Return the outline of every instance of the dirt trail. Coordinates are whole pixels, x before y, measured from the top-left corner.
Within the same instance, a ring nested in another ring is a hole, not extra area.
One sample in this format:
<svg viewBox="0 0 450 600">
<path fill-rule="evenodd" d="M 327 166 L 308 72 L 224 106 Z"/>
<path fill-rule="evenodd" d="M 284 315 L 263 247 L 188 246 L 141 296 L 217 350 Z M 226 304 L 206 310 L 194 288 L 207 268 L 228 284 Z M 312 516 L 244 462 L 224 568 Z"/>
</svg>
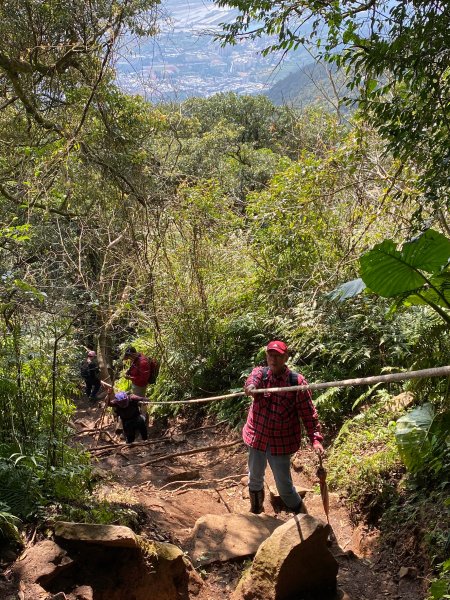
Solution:
<svg viewBox="0 0 450 600">
<path fill-rule="evenodd" d="M 106 431 L 97 440 L 92 431 L 102 416 L 102 402 L 92 406 L 87 400 L 79 400 L 74 421 L 78 431 L 89 430 L 75 436 L 76 440 L 93 450 L 93 454 L 103 454 L 93 460 L 102 480 L 97 492 L 100 498 L 137 507 L 142 515 L 142 532 L 150 538 L 174 543 L 183 549 L 196 520 L 203 515 L 248 512 L 249 504 L 246 482 L 246 449 L 242 443 L 212 451 L 164 459 L 149 465 L 145 465 L 156 458 L 204 447 L 225 445 L 239 439 L 239 434 L 212 420 L 196 423 L 177 417 L 162 430 L 157 421 L 150 424 L 149 445 L 124 446 L 120 434 L 114 433 L 118 425 L 107 412 L 103 420 Z M 393 572 L 386 571 L 385 562 L 377 552 L 377 531 L 368 532 L 362 527 L 354 528 L 344 505 L 336 494 L 330 493 L 330 521 L 336 540 L 330 548 L 339 564 L 338 586 L 347 594 L 348 600 L 423 600 L 422 583 L 415 578 L 399 576 L 397 565 L 392 565 Z M 229 598 L 248 562 L 244 560 L 214 564 L 201 569 L 205 583 L 197 600 L 216 600 Z M 326 520 L 316 475 L 318 463 L 316 455 L 307 448 L 301 451 L 301 460 L 294 459 L 293 478 L 296 486 L 310 490 L 304 498 L 308 513 L 317 518 Z M 264 512 L 285 521 L 291 517 L 289 513 L 275 511 L 266 498 Z M 267 483 L 273 485 L 272 475 L 268 468 Z M 100 451 L 105 446 L 114 446 Z"/>
</svg>

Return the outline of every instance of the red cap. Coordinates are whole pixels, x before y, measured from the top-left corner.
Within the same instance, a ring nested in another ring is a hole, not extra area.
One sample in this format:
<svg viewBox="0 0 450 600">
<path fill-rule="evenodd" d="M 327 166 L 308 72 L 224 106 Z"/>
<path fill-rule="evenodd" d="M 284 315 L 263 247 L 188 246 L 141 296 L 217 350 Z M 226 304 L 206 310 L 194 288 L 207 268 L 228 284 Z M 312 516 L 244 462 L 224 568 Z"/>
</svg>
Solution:
<svg viewBox="0 0 450 600">
<path fill-rule="evenodd" d="M 267 348 L 266 346 L 266 351 L 268 351 L 272 350 L 277 352 L 281 354 L 283 354 L 287 353 L 288 349 L 287 345 L 284 342 L 275 340 L 268 343 Z"/>
</svg>

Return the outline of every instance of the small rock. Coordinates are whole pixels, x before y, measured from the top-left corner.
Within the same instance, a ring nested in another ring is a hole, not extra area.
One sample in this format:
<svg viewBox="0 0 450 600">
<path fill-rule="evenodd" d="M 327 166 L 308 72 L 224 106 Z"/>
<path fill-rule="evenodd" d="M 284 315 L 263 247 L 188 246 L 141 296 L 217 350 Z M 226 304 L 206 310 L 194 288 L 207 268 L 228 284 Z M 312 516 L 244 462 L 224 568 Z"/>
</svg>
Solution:
<svg viewBox="0 0 450 600">
<path fill-rule="evenodd" d="M 407 577 L 413 579 L 417 578 L 417 569 L 414 567 L 406 567 L 402 566 L 399 571 L 398 576 L 401 579 Z"/>
<path fill-rule="evenodd" d="M 94 467 L 93 471 L 92 472 L 94 478 L 98 480 L 105 480 L 110 479 L 111 475 L 111 473 L 99 467 Z"/>
<path fill-rule="evenodd" d="M 64 592 L 58 592 L 58 593 L 50 597 L 49 600 L 67 600 L 67 598 Z"/>
<path fill-rule="evenodd" d="M 200 474 L 198 469 L 193 470 L 185 471 L 180 471 L 172 473 L 166 477 L 165 477 L 164 481 L 167 483 L 178 481 L 188 481 L 195 480 L 200 478 Z"/>
<path fill-rule="evenodd" d="M 94 598 L 93 594 L 93 590 L 90 586 L 86 585 L 76 587 L 73 591 L 73 594 L 76 596 L 77 600 L 93 600 Z"/>
<path fill-rule="evenodd" d="M 267 485 L 269 493 L 270 502 L 275 509 L 282 510 L 286 508 L 276 488 L 271 485 Z M 296 487 L 296 490 L 300 497 L 303 498 L 305 497 L 307 493 L 312 491 L 311 489 Z"/>
</svg>

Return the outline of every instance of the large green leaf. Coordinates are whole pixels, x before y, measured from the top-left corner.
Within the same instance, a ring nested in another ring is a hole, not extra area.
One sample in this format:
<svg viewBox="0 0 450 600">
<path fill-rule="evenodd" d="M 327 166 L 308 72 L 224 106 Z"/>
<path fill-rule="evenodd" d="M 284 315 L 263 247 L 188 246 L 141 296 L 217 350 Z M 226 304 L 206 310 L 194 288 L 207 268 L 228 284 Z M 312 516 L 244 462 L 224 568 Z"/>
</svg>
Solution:
<svg viewBox="0 0 450 600">
<path fill-rule="evenodd" d="M 394 297 L 405 292 L 418 290 L 426 284 L 428 279 L 422 272 L 437 274 L 446 266 L 450 257 L 450 240 L 438 232 L 430 229 L 414 240 L 405 243 L 399 251 L 392 240 L 385 240 L 360 258 L 361 269 L 360 274 L 365 284 L 376 293 L 384 297 Z"/>
<path fill-rule="evenodd" d="M 398 419 L 395 432 L 395 436 L 400 455 L 407 468 L 411 471 L 416 471 L 422 464 L 426 455 L 429 453 L 431 443 L 429 436 L 435 416 L 435 410 L 431 404 L 425 404 L 414 409 Z"/>
<path fill-rule="evenodd" d="M 412 241 L 405 243 L 401 249 L 407 263 L 429 273 L 437 273 L 446 265 L 450 258 L 450 239 L 435 230 L 429 229 Z"/>
<path fill-rule="evenodd" d="M 423 305 L 432 303 L 445 308 L 450 308 L 450 272 L 447 271 L 441 275 L 434 276 L 429 280 L 433 287 L 431 287 L 420 291 L 420 296 L 415 293 L 409 295 L 404 299 L 403 303 L 405 306 L 416 305 Z"/>
</svg>

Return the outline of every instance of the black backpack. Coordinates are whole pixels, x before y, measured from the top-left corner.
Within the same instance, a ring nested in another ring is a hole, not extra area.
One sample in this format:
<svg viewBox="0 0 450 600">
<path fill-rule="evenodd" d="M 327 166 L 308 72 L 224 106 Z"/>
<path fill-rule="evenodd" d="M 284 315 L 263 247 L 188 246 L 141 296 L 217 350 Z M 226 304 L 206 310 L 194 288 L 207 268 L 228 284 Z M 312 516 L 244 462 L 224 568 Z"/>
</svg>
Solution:
<svg viewBox="0 0 450 600">
<path fill-rule="evenodd" d="M 297 386 L 298 384 L 298 373 L 297 373 L 293 371 L 289 370 L 289 386 Z M 263 383 L 267 382 L 268 378 L 269 368 L 264 366 L 263 371 L 263 380 L 262 378 Z"/>
<path fill-rule="evenodd" d="M 97 361 L 88 363 L 86 359 L 82 361 L 80 367 L 80 371 L 81 377 L 86 378 L 98 378 L 100 370 L 99 366 Z"/>
<path fill-rule="evenodd" d="M 155 383 L 158 376 L 159 372 L 160 365 L 156 359 L 149 359 L 150 367 L 150 371 L 149 375 L 148 384 L 153 384 Z"/>
</svg>

